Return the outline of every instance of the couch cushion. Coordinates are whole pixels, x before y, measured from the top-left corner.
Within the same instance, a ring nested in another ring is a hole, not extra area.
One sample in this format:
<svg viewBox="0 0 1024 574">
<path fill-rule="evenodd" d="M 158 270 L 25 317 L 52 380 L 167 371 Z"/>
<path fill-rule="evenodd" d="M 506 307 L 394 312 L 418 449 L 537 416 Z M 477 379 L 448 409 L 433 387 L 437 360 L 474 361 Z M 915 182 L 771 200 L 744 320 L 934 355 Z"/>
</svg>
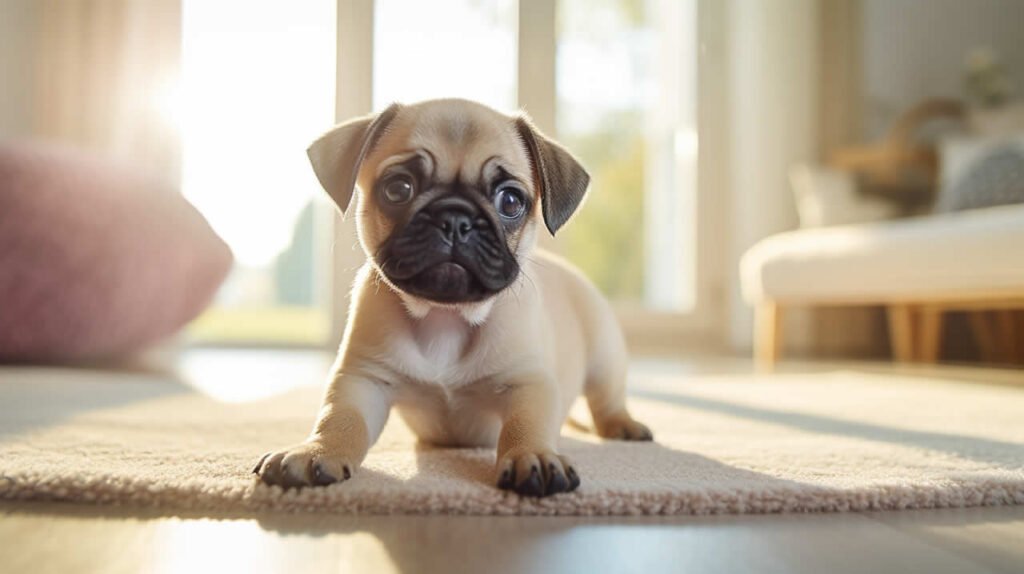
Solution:
<svg viewBox="0 0 1024 574">
<path fill-rule="evenodd" d="M 805 302 L 865 303 L 940 298 L 979 291 L 1024 290 L 1024 205 L 1012 205 L 888 222 L 786 232 L 768 238 L 753 246 L 743 257 L 740 264 L 743 294 L 750 303 L 765 300 Z"/>
<path fill-rule="evenodd" d="M 1001 205 L 1024 203 L 1024 134 L 1009 138 L 954 138 L 946 141 L 942 147 L 942 182 L 935 211 L 945 212 Z"/>
<path fill-rule="evenodd" d="M 78 152 L 41 146 L 0 142 L 0 360 L 35 361 L 90 359 L 130 353 L 177 331 L 207 305 L 231 267 L 231 252 L 202 217 L 177 191 L 125 168 L 112 166 Z"/>
</svg>

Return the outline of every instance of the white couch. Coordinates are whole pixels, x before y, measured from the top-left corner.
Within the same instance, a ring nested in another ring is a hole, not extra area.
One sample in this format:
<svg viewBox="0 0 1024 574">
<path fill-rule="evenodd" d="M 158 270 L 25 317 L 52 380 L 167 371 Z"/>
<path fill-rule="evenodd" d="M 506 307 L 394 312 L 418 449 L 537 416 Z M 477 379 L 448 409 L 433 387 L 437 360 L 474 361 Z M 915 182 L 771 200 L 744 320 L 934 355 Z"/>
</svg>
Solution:
<svg viewBox="0 0 1024 574">
<path fill-rule="evenodd" d="M 852 305 L 884 305 L 888 307 L 894 355 L 901 360 L 934 361 L 938 355 L 943 313 L 948 310 L 1024 308 L 1024 205 L 1011 205 L 883 222 L 799 230 L 775 235 L 756 244 L 743 257 L 740 264 L 743 295 L 757 312 L 756 354 L 762 362 L 772 364 L 779 356 L 782 342 L 781 315 L 785 308 L 795 306 Z"/>
</svg>

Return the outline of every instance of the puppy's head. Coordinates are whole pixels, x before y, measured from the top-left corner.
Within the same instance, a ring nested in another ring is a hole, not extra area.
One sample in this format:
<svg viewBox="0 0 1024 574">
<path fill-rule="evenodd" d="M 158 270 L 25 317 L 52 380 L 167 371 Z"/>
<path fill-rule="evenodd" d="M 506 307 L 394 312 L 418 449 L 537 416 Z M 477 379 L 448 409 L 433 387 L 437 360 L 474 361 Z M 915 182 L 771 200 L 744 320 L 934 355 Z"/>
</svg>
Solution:
<svg viewBox="0 0 1024 574">
<path fill-rule="evenodd" d="M 523 117 L 509 117 L 484 106 L 464 100 L 435 100 L 407 106 L 395 104 L 376 115 L 359 118 L 339 125 L 314 142 L 308 151 L 316 176 L 343 213 L 355 209 L 360 243 L 387 283 L 408 296 L 439 304 L 458 304 L 485 301 L 513 283 L 533 245 L 541 216 L 552 235 L 568 220 L 582 200 L 590 178 L 578 162 L 562 147 L 542 135 Z"/>
</svg>

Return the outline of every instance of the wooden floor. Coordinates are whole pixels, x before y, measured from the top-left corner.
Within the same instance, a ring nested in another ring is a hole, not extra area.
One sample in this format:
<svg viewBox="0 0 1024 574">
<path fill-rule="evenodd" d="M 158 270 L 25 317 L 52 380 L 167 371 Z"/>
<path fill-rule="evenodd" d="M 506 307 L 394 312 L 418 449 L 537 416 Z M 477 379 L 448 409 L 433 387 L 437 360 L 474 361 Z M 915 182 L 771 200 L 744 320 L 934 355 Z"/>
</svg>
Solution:
<svg viewBox="0 0 1024 574">
<path fill-rule="evenodd" d="M 930 572 L 1024 572 L 1024 507 L 834 514 L 652 518 L 354 517 L 307 515 L 216 516 L 169 515 L 135 509 L 35 503 L 0 503 L 0 573 L 156 572 L 321 572 L 556 572 L 724 572 Z M 249 351 L 190 353 L 182 364 L 185 373 L 201 391 L 223 396 L 230 393 L 217 384 L 228 365 L 251 364 L 252 392 L 276 392 L 281 377 L 292 371 L 294 384 L 308 384 L 329 357 L 259 352 L 260 360 L 240 361 Z M 747 371 L 753 366 L 745 360 L 647 362 L 642 368 L 687 371 Z M 950 380 L 1013 383 L 1022 379 L 1019 372 L 940 368 Z M 877 371 L 891 368 L 883 365 L 857 367 Z M 276 381 L 258 381 L 270 372 Z M 816 365 L 800 365 L 792 368 L 815 369 Z"/>
<path fill-rule="evenodd" d="M 349 517 L 270 514 L 256 518 L 165 517 L 123 509 L 28 503 L 0 506 L 0 572 L 36 574 L 90 572 L 241 572 L 248 574 L 279 572 L 485 572 L 489 573 L 656 572 L 805 572 L 812 573 L 881 572 L 975 573 L 1024 571 L 1024 507 L 839 514 L 606 519 L 489 517 Z"/>
</svg>

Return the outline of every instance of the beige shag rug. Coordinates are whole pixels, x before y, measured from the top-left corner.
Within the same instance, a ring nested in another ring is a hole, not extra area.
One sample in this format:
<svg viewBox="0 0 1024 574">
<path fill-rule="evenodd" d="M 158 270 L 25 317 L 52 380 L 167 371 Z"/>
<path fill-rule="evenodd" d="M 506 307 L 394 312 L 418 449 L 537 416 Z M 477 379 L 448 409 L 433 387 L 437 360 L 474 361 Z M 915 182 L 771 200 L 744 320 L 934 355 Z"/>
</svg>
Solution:
<svg viewBox="0 0 1024 574">
<path fill-rule="evenodd" d="M 222 403 L 166 376 L 61 369 L 0 367 L 0 499 L 72 501 L 164 507 L 170 510 L 246 512 L 267 509 L 355 513 L 560 514 L 597 515 L 747 513 L 885 509 L 1024 504 L 1024 388 L 960 383 L 916 377 L 845 372 L 759 376 L 638 376 L 634 384 L 633 412 L 655 430 L 656 444 L 606 442 L 566 428 L 562 449 L 576 461 L 583 483 L 578 492 L 537 500 L 501 492 L 491 486 L 492 450 L 447 450 L 418 446 L 396 416 L 353 480 L 327 488 L 286 491 L 257 484 L 249 471 L 261 452 L 300 440 L 309 429 L 321 391 L 308 387 L 251 403 Z"/>
</svg>

